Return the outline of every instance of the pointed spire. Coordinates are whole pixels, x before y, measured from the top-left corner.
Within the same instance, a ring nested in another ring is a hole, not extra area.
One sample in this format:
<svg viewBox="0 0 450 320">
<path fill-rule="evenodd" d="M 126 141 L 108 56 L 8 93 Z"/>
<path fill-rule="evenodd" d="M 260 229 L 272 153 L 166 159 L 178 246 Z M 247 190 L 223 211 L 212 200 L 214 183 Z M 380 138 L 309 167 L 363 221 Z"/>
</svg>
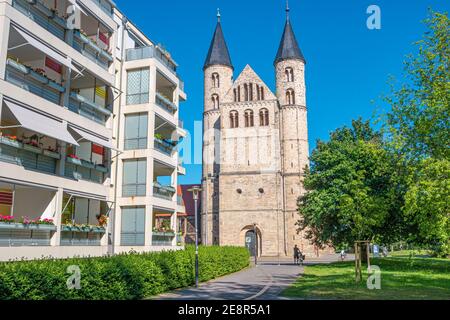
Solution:
<svg viewBox="0 0 450 320">
<path fill-rule="evenodd" d="M 230 67 L 233 69 L 233 67 L 228 49 L 223 33 L 221 25 L 221 16 L 219 8 L 217 14 L 217 19 L 218 19 L 216 28 L 214 34 L 208 53 L 204 66 L 204 70 L 205 69 L 210 66 L 215 65 L 222 65 Z"/>
<path fill-rule="evenodd" d="M 296 60 L 300 60 L 306 63 L 305 59 L 300 49 L 293 30 L 292 26 L 290 22 L 289 12 L 290 12 L 289 4 L 288 0 L 286 2 L 286 22 L 284 30 L 277 54 L 275 60 L 274 64 L 277 64 L 278 62 L 290 59 Z"/>
</svg>

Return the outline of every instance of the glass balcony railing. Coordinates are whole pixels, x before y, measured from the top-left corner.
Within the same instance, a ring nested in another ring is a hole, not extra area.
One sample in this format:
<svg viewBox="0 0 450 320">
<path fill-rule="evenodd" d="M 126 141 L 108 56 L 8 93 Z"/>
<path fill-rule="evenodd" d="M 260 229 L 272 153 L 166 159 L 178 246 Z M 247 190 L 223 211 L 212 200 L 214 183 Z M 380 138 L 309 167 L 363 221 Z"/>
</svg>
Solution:
<svg viewBox="0 0 450 320">
<path fill-rule="evenodd" d="M 101 10 L 111 17 L 113 17 L 113 5 L 111 1 L 107 0 L 92 0 L 95 4 L 101 8 Z"/>
<path fill-rule="evenodd" d="M 63 41 L 65 38 L 65 34 L 67 23 L 65 19 L 58 16 L 55 11 L 49 8 L 40 0 L 13 0 L 12 3 L 13 7 L 27 16 L 32 20 L 51 33 Z"/>
<path fill-rule="evenodd" d="M 167 234 L 157 233 L 152 235 L 152 245 L 155 246 L 172 246 L 172 243 L 175 236 L 174 234 Z"/>
<path fill-rule="evenodd" d="M 60 104 L 61 94 L 65 92 L 65 88 L 59 84 L 49 79 L 43 75 L 20 63 L 11 59 L 7 59 L 7 63 L 5 79 L 6 81 L 11 83 L 58 105 Z"/>
<path fill-rule="evenodd" d="M 94 165 L 90 166 L 85 165 L 82 163 L 76 164 L 72 162 L 70 158 L 67 158 L 65 165 L 65 176 L 71 179 L 88 181 L 100 184 L 102 184 L 104 181 L 106 173 L 107 170 L 99 170 L 99 167 Z"/>
<path fill-rule="evenodd" d="M 170 200 L 171 201 L 173 197 L 176 192 L 175 188 L 174 188 L 171 186 L 163 186 L 161 185 L 157 182 L 154 183 L 153 192 L 154 196 L 168 200 Z"/>
<path fill-rule="evenodd" d="M 63 231 L 61 235 L 61 241 L 60 245 L 63 246 L 101 246 L 101 241 L 103 234 L 96 233 L 80 232 L 71 232 Z"/>
<path fill-rule="evenodd" d="M 69 110 L 79 114 L 87 118 L 103 125 L 105 124 L 107 119 L 111 116 L 111 111 L 105 107 L 101 106 L 90 100 L 81 95 L 71 91 L 69 103 Z"/>
<path fill-rule="evenodd" d="M 175 147 L 176 146 L 174 146 L 168 142 L 165 141 L 157 138 L 156 139 L 155 137 L 154 142 L 155 149 L 171 157 Z"/>
<path fill-rule="evenodd" d="M 97 45 L 94 40 L 93 40 L 84 34 L 79 31 L 81 30 L 74 30 L 73 48 L 106 70 L 108 70 L 110 63 L 114 60 L 111 54 Z"/>
<path fill-rule="evenodd" d="M 130 61 L 146 59 L 155 58 L 168 68 L 173 74 L 177 76 L 177 66 L 169 59 L 166 56 L 161 50 L 153 46 L 146 46 L 148 47 L 133 48 L 126 50 L 126 61 Z"/>
<path fill-rule="evenodd" d="M 164 109 L 169 112 L 173 114 L 178 110 L 178 107 L 172 102 L 159 93 L 158 92 L 156 93 L 155 102 L 156 104 Z"/>
</svg>

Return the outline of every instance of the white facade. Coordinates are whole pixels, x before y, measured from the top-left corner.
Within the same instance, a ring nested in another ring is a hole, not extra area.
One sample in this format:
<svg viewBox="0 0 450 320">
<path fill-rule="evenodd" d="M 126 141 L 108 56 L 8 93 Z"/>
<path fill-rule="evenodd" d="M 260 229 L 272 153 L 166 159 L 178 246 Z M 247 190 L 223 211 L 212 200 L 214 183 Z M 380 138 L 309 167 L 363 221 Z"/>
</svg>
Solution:
<svg viewBox="0 0 450 320">
<path fill-rule="evenodd" d="M 165 215 L 169 214 L 174 227 L 177 208 L 176 192 L 169 199 L 153 196 L 154 177 L 169 172 L 169 184 L 176 189 L 179 166 L 178 152 L 174 150 L 170 155 L 163 154 L 154 144 L 155 127 L 166 139 L 173 132 L 185 134 L 179 127 L 178 112 L 167 112 L 161 105 L 178 109 L 179 99 L 186 100 L 175 72 L 170 70 L 168 60 L 164 65 L 164 55 L 131 61 L 126 60 L 127 49 L 137 46 L 129 35 L 134 33 L 141 46 L 150 46 L 151 52 L 157 52 L 152 43 L 128 22 L 124 22 L 122 15 L 109 0 L 52 1 L 48 0 L 0 0 L 0 121 L 0 261 L 21 258 L 31 259 L 50 256 L 58 258 L 77 256 L 96 256 L 131 250 L 140 251 L 161 249 L 162 240 L 154 247 L 152 240 L 154 210 L 162 210 Z M 145 197 L 123 196 L 123 160 L 146 159 Z M 122 246 L 122 209 L 129 207 L 144 207 L 145 224 L 143 229 L 143 245 Z M 125 149 L 125 116 L 145 112 L 148 116 L 147 143 L 140 150 Z M 128 69 L 148 68 L 148 103 L 127 104 Z M 172 97 L 155 99 L 157 91 L 167 96 L 167 85 L 172 91 Z M 68 20 L 76 3 L 75 28 Z M 175 248 L 177 240 L 173 237 L 166 247 Z M 42 224 L 43 219 L 49 219 L 54 223 Z"/>
</svg>

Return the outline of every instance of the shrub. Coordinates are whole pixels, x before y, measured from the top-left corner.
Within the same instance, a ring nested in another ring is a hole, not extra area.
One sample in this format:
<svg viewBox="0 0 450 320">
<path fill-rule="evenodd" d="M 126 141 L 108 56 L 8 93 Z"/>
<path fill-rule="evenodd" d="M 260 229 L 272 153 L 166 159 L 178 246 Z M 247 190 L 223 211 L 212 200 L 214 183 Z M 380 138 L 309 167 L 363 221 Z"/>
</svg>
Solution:
<svg viewBox="0 0 450 320">
<path fill-rule="evenodd" d="M 5 262 L 0 263 L 0 300 L 75 300 L 79 299 L 96 300 L 119 300 L 140 299 L 175 289 L 193 285 L 195 281 L 195 247 L 187 246 L 185 250 L 138 254 L 133 253 L 118 255 L 110 257 L 88 258 L 77 258 L 61 260 L 44 260 Z M 249 262 L 249 253 L 245 248 L 237 247 L 201 247 L 199 249 L 199 267 L 200 281 L 207 281 L 231 273 L 236 272 L 248 266 Z M 81 273 L 81 290 L 68 290 L 66 282 L 70 275 L 66 271 L 70 265 L 79 266 Z"/>
</svg>

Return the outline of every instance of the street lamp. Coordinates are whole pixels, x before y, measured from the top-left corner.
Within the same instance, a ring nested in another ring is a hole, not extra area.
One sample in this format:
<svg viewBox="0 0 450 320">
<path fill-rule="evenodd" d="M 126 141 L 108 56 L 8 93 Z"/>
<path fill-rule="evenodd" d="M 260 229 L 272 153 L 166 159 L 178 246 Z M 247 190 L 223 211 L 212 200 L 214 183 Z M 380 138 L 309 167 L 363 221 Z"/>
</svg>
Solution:
<svg viewBox="0 0 450 320">
<path fill-rule="evenodd" d="M 198 251 L 198 223 L 197 210 L 198 206 L 197 204 L 199 196 L 199 194 L 202 190 L 200 187 L 196 186 L 192 188 L 187 191 L 192 192 L 195 205 L 195 284 L 198 289 L 199 270 Z"/>
<path fill-rule="evenodd" d="M 257 249 L 258 251 L 257 242 L 258 242 L 257 233 L 256 223 L 253 223 L 253 229 L 255 237 L 254 248 L 255 255 L 254 256 L 255 266 L 257 266 L 257 256 L 258 252 Z"/>
<path fill-rule="evenodd" d="M 204 230 L 204 239 L 203 237 L 202 242 L 204 245 L 208 245 L 208 201 L 209 203 L 208 194 L 208 182 L 211 181 L 211 183 L 214 183 L 216 178 L 216 175 L 212 174 L 209 173 L 208 175 L 204 177 L 205 185 L 205 191 L 204 189 L 205 194 L 204 198 L 206 202 L 204 206 L 205 210 L 203 226 Z M 211 192 L 212 208 L 212 216 L 214 213 L 214 184 L 212 186 L 213 191 Z"/>
</svg>

